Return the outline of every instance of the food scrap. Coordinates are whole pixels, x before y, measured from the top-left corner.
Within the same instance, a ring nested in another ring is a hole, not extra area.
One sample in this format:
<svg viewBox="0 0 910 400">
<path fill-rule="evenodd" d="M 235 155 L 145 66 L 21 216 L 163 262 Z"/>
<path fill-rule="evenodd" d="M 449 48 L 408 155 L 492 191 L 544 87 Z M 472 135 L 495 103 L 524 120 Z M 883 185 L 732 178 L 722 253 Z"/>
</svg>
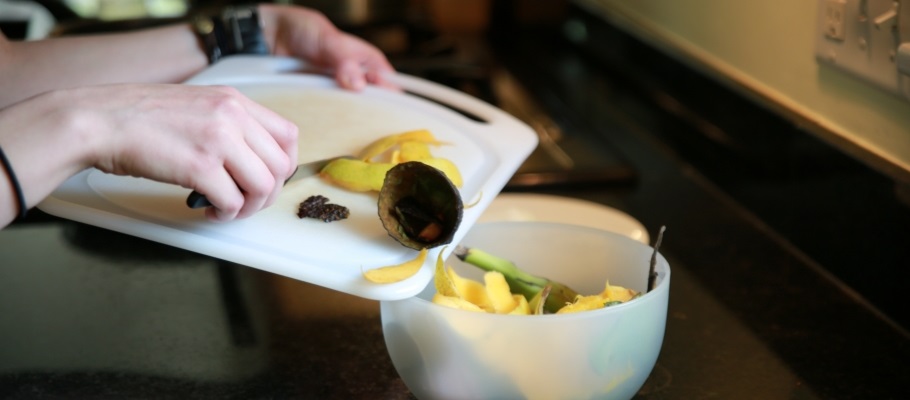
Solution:
<svg viewBox="0 0 910 400">
<path fill-rule="evenodd" d="M 434 247 L 451 242 L 463 217 L 463 202 L 457 189 L 445 175 L 437 169 L 422 163 L 412 161 L 398 164 L 388 171 L 378 199 L 378 213 L 383 226 L 391 237 L 403 245 L 416 250 Z"/>
<path fill-rule="evenodd" d="M 592 295 L 581 295 L 562 283 L 530 274 L 520 269 L 511 262 L 478 249 L 458 246 L 453 254 L 460 259 L 486 271 L 483 277 L 484 283 L 459 276 L 453 268 L 445 266 L 441 259 L 437 261 L 434 282 L 437 292 L 433 298 L 433 302 L 444 306 L 472 311 L 502 314 L 532 315 L 547 314 L 561 314 L 598 309 L 625 302 L 640 296 L 635 290 L 613 285 L 607 282 L 604 290 L 600 293 Z"/>
<path fill-rule="evenodd" d="M 457 167 L 450 160 L 433 156 L 430 147 L 446 144 L 436 139 L 432 133 L 424 128 L 385 136 L 373 141 L 361 150 L 356 159 L 344 158 L 333 160 L 320 171 L 320 177 L 330 183 L 348 190 L 360 192 L 378 192 L 378 213 L 383 226 L 389 235 L 404 246 L 419 251 L 415 259 L 399 265 L 379 268 L 364 272 L 365 279 L 378 283 L 389 283 L 407 279 L 419 271 L 426 257 L 428 249 L 451 242 L 461 222 L 464 207 L 458 188 L 462 186 L 462 177 Z"/>
<path fill-rule="evenodd" d="M 386 173 L 394 166 L 403 162 L 418 161 L 438 169 L 449 178 L 456 187 L 462 187 L 462 178 L 458 169 L 450 160 L 432 156 L 430 146 L 437 146 L 446 144 L 437 140 L 429 130 L 421 129 L 381 137 L 368 145 L 359 153 L 357 159 L 341 159 L 333 160 L 320 171 L 320 176 L 327 181 L 348 190 L 361 192 L 381 190 Z"/>
<path fill-rule="evenodd" d="M 301 203 L 298 208 L 297 215 L 300 218 L 310 218 L 319 219 L 325 222 L 331 222 L 341 220 L 348 218 L 350 212 L 348 208 L 338 204 L 328 203 L 329 199 L 321 195 L 312 195 Z"/>
<path fill-rule="evenodd" d="M 373 269 L 363 272 L 364 277 L 368 280 L 375 283 L 392 283 L 404 280 L 416 274 L 423 264 L 427 256 L 427 249 L 422 249 L 415 258 L 400 264 Z"/>
</svg>

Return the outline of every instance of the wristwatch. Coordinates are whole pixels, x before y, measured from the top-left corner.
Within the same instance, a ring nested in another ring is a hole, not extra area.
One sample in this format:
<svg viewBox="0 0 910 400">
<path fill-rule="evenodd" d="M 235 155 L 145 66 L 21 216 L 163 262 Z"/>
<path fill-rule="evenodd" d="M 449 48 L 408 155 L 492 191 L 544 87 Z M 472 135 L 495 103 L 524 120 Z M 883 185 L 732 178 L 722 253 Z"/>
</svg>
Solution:
<svg viewBox="0 0 910 400">
<path fill-rule="evenodd" d="M 220 13 L 212 14 L 197 15 L 193 20 L 193 26 L 202 43 L 202 44 L 211 65 L 226 56 L 237 54 L 257 54 L 266 55 L 271 53 L 263 34 L 262 25 L 256 5 L 249 6 L 230 6 L 223 9 Z"/>
</svg>

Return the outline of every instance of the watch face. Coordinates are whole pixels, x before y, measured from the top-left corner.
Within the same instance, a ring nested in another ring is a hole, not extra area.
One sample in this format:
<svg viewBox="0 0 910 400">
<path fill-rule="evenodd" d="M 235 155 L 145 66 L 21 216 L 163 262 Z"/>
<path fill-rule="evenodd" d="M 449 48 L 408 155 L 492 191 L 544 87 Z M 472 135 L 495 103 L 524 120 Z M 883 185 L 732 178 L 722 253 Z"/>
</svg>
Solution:
<svg viewBox="0 0 910 400">
<path fill-rule="evenodd" d="M 270 52 L 263 35 L 258 13 L 254 6 L 248 7 L 232 7 L 225 11 L 228 14 L 224 21 L 224 26 L 227 33 L 229 50 L 224 54 L 269 54 Z"/>
<path fill-rule="evenodd" d="M 249 19 L 255 16 L 257 20 L 257 26 L 258 24 L 258 14 L 255 8 L 251 6 L 247 7 L 231 7 L 225 10 L 225 15 L 230 14 L 229 17 L 239 20 L 242 19 Z"/>
</svg>

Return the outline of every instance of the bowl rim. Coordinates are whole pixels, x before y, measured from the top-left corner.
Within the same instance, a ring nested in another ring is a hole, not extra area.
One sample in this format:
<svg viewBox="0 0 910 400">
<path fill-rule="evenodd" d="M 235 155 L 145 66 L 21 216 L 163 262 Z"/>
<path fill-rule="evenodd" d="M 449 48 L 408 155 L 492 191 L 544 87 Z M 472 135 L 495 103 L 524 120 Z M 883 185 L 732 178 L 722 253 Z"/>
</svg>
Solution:
<svg viewBox="0 0 910 400">
<path fill-rule="evenodd" d="M 594 318 L 598 316 L 622 312 L 628 308 L 636 308 L 652 301 L 659 301 L 658 296 L 662 297 L 668 301 L 668 293 L 669 289 L 671 274 L 671 268 L 667 259 L 658 251 L 656 255 L 656 262 L 655 270 L 660 273 L 654 289 L 642 294 L 639 298 L 600 309 L 574 313 L 534 315 L 533 320 L 549 321 L 555 319 L 566 320 L 584 318 Z M 653 250 L 653 246 L 639 241 L 622 234 L 599 228 L 568 223 L 545 221 L 489 221 L 476 224 L 472 229 L 492 225 L 531 225 L 556 227 L 560 229 L 573 229 L 598 233 L 619 238 L 635 246 L 643 246 Z M 415 295 L 404 299 L 389 301 L 381 301 L 382 304 L 388 303 L 403 302 L 418 304 L 422 307 L 436 307 L 444 313 L 452 312 L 456 315 L 475 315 L 480 318 L 522 317 L 527 319 L 528 315 L 515 315 L 473 311 L 453 308 L 439 305 L 420 296 L 429 288 L 435 284 L 432 278 L 426 286 Z M 470 232 L 464 236 L 469 237 Z"/>
</svg>

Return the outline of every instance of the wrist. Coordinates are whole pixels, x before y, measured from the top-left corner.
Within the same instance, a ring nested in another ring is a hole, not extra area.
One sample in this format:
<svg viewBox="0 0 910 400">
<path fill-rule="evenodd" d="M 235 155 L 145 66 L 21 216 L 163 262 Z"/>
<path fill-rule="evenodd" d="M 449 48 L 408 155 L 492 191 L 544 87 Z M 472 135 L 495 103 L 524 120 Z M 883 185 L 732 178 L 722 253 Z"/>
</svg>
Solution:
<svg viewBox="0 0 910 400">
<path fill-rule="evenodd" d="M 256 6 L 228 6 L 219 12 L 211 14 L 199 15 L 193 18 L 193 27 L 209 60 L 210 65 L 224 57 L 236 54 L 254 54 L 263 55 L 270 54 L 270 48 L 265 38 L 262 21 Z"/>
</svg>

